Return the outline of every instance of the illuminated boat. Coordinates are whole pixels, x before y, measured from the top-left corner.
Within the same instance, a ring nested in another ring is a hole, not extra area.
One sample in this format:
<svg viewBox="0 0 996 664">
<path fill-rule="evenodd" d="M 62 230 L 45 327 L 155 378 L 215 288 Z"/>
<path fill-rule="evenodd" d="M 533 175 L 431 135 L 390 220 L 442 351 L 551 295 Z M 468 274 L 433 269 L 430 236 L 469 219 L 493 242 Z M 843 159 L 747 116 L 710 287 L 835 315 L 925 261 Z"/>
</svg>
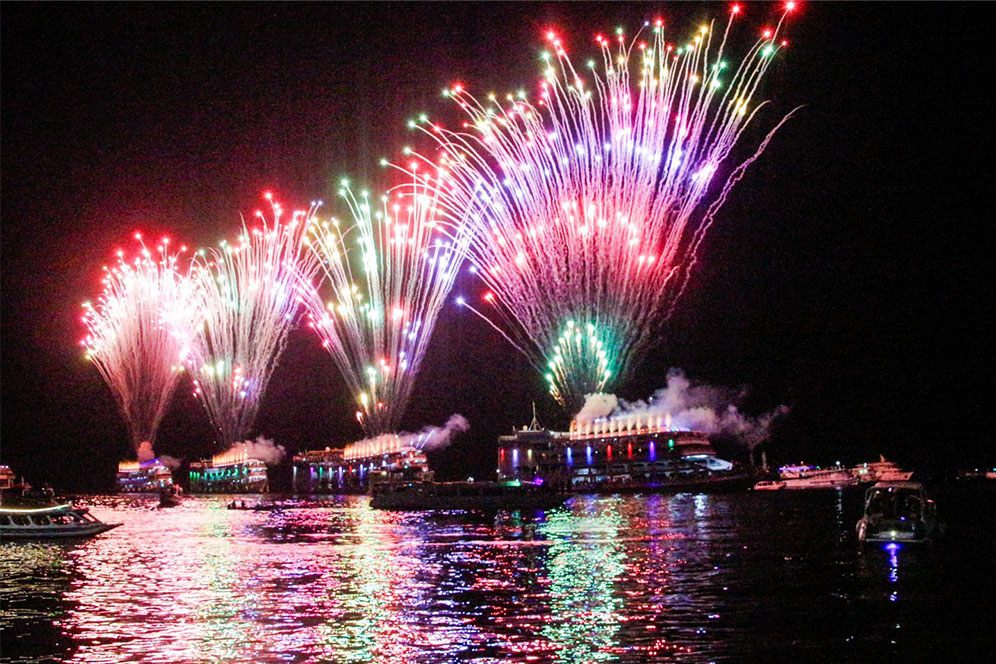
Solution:
<svg viewBox="0 0 996 664">
<path fill-rule="evenodd" d="M 786 485 L 785 481 L 771 480 L 764 480 L 756 483 L 753 487 L 753 491 L 777 491 L 785 489 Z"/>
<path fill-rule="evenodd" d="M 862 483 L 869 483 L 879 481 L 907 481 L 912 477 L 913 471 L 902 471 L 895 462 L 887 461 L 884 457 L 880 455 L 880 461 L 861 464 L 851 469 L 851 473 Z"/>
<path fill-rule="evenodd" d="M 846 468 L 839 466 L 824 469 L 818 466 L 800 465 L 779 467 L 779 479 L 787 490 L 814 489 L 836 489 L 854 486 L 858 485 L 858 479 Z"/>
<path fill-rule="evenodd" d="M 499 481 L 518 480 L 524 483 L 540 480 L 563 491 L 606 493 L 746 490 L 759 479 L 752 469 L 744 469 L 717 456 L 706 433 L 673 428 L 667 417 L 623 415 L 581 423 L 572 422 L 568 432 L 557 432 L 541 428 L 536 421 L 510 435 L 499 437 L 497 477 Z"/>
<path fill-rule="evenodd" d="M 866 492 L 863 517 L 855 524 L 859 541 L 885 543 L 893 542 L 912 543 L 926 542 L 933 537 L 938 528 L 934 502 L 927 497 L 923 484 L 917 482 L 878 482 Z"/>
<path fill-rule="evenodd" d="M 566 500 L 567 494 L 554 492 L 540 484 L 513 482 L 492 482 L 469 481 L 465 482 L 376 482 L 371 484 L 371 508 L 404 511 L 456 510 L 477 510 L 481 511 L 550 509 L 558 506 Z"/>
<path fill-rule="evenodd" d="M 301 452 L 293 457 L 292 483 L 295 493 L 368 493 L 371 482 L 390 478 L 394 480 L 421 481 L 433 479 L 425 452 L 406 443 L 404 438 L 396 436 L 392 438 L 384 437 L 375 442 L 365 441 L 348 445 L 344 448 L 327 448 L 320 450 Z"/>
<path fill-rule="evenodd" d="M 265 462 L 250 457 L 247 446 L 237 445 L 231 449 L 215 455 L 210 459 L 204 459 L 190 464 L 190 493 L 265 493 L 269 487 L 267 469 Z"/>
<path fill-rule="evenodd" d="M 87 509 L 74 507 L 68 504 L 47 507 L 31 508 L 9 507 L 0 507 L 0 535 L 4 538 L 54 538 L 87 537 L 105 532 L 121 525 L 120 523 L 108 524 L 102 522 L 90 515 Z"/>
<path fill-rule="evenodd" d="M 16 484 L 16 477 L 11 468 L 5 465 L 0 465 L 0 490 L 10 490 L 15 488 Z"/>
<path fill-rule="evenodd" d="M 152 459 L 147 461 L 119 461 L 116 483 L 119 491 L 123 493 L 158 493 L 173 484 L 171 470 L 157 459 Z"/>
</svg>

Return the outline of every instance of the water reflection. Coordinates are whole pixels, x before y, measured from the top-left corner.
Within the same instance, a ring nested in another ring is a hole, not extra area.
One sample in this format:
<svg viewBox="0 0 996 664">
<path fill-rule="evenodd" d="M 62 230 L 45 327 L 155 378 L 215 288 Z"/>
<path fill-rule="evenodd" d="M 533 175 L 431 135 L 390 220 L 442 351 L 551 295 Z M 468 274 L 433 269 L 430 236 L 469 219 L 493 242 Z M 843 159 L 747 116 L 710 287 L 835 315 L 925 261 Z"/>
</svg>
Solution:
<svg viewBox="0 0 996 664">
<path fill-rule="evenodd" d="M 539 531 L 552 541 L 547 556 L 547 568 L 550 581 L 548 591 L 552 614 L 542 629 L 542 633 L 556 648 L 557 661 L 573 663 L 604 661 L 614 658 L 612 647 L 619 620 L 618 612 L 622 601 L 615 589 L 615 580 L 624 570 L 619 532 L 623 523 L 619 498 L 600 500 L 583 496 L 575 502 L 573 512 L 561 511 L 553 513 Z"/>
<path fill-rule="evenodd" d="M 978 547 L 961 552 L 959 566 L 943 564 L 930 552 L 873 547 L 861 553 L 852 533 L 861 498 L 831 492 L 811 496 L 713 495 L 575 497 L 560 509 L 545 513 L 393 513 L 370 510 L 366 497 L 339 498 L 316 509 L 258 512 L 225 510 L 226 497 L 190 499 L 174 510 L 158 511 L 137 500 L 107 499 L 92 507 L 97 517 L 126 524 L 100 537 L 72 544 L 0 543 L 0 662 L 351 662 L 557 661 L 562 662 L 732 661 L 780 659 L 788 642 L 799 658 L 918 655 L 926 648 L 916 635 L 931 633 L 939 614 L 959 616 L 960 638 L 980 619 L 964 612 L 985 586 L 968 573 L 985 560 Z"/>
</svg>

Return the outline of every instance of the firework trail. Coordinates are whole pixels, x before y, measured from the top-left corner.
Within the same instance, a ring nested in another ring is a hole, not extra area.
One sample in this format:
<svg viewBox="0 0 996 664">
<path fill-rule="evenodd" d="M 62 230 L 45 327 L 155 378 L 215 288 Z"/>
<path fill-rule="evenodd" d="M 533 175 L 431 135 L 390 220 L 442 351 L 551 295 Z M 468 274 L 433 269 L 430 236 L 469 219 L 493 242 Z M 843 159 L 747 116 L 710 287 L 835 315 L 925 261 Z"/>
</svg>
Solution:
<svg viewBox="0 0 996 664">
<path fill-rule="evenodd" d="M 458 84 L 445 92 L 467 115 L 461 131 L 450 131 L 421 116 L 408 124 L 432 136 L 440 151 L 436 162 L 405 148 L 412 161 L 400 167 L 438 190 L 439 203 L 452 222 L 471 225 L 475 238 L 468 257 L 488 289 L 483 307 L 471 309 L 495 327 L 543 373 L 551 393 L 565 408 L 577 409 L 587 393 L 598 392 L 621 380 L 647 344 L 657 339 L 689 277 L 699 243 L 731 189 L 789 116 L 779 121 L 746 162 L 731 166 L 727 157 L 765 102 L 754 101 L 761 81 L 776 52 L 787 44 L 778 33 L 794 3 L 788 3 L 776 26 L 766 29 L 741 62 L 728 61 L 724 49 L 739 7 L 735 5 L 723 30 L 705 24 L 686 42 L 666 40 L 662 21 L 648 22 L 635 38 L 595 36 L 602 56 L 578 71 L 555 33 L 546 34 L 552 53 L 543 53 L 544 76 L 535 102 L 523 91 L 500 98 L 491 93 L 483 103 Z"/>
<path fill-rule="evenodd" d="M 187 362 L 194 386 L 194 393 L 204 405 L 225 449 L 244 437 L 255 420 L 260 400 L 286 343 L 301 299 L 299 284 L 309 282 L 316 275 L 316 265 L 302 243 L 305 229 L 317 208 L 316 203 L 308 211 L 295 211 L 289 221 L 281 221 L 283 209 L 267 194 L 272 206 L 272 224 L 259 210 L 256 214 L 260 227 L 249 230 L 244 222 L 238 246 L 222 242 L 220 248 L 201 252 L 195 257 L 193 275 L 197 283 L 197 325 Z"/>
<path fill-rule="evenodd" d="M 307 243 L 324 273 L 318 290 L 305 300 L 311 323 L 339 368 L 357 401 L 357 418 L 368 434 L 377 435 L 395 431 L 406 407 L 440 309 L 453 284 L 469 239 L 464 227 L 444 229 L 436 217 L 436 200 L 420 186 L 408 183 L 373 201 L 365 190 L 357 198 L 345 180 L 339 192 L 350 213 L 350 221 L 342 225 L 338 219 L 310 223 Z"/>
<path fill-rule="evenodd" d="M 130 441 L 137 455 L 141 449 L 150 457 L 159 425 L 182 372 L 187 346 L 182 330 L 190 330 L 193 287 L 188 272 L 180 270 L 178 263 L 186 247 L 171 252 L 168 239 L 164 238 L 154 254 L 145 246 L 140 234 L 135 234 L 141 245 L 140 254 L 130 262 L 126 261 L 122 250 L 117 253 L 118 261 L 114 267 L 104 267 L 103 291 L 94 304 L 86 301 L 82 320 L 88 332 L 81 344 L 86 350 L 84 356 L 94 364 L 112 391 L 128 426 Z"/>
</svg>

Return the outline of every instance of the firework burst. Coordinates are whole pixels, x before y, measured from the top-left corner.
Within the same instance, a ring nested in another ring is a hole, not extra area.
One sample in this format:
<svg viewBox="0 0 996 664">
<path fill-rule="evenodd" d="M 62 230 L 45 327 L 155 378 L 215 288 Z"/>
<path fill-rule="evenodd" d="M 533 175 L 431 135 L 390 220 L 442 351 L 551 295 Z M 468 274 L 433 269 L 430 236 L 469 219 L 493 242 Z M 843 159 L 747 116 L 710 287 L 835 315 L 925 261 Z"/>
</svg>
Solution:
<svg viewBox="0 0 996 664">
<path fill-rule="evenodd" d="M 461 131 L 447 130 L 422 116 L 409 123 L 435 139 L 440 153 L 436 161 L 406 149 L 412 160 L 402 168 L 436 191 L 439 203 L 453 223 L 469 224 L 475 237 L 468 256 L 489 290 L 482 305 L 466 305 L 494 326 L 542 371 L 552 395 L 565 407 L 578 408 L 585 393 L 603 390 L 620 381 L 650 342 L 656 340 L 686 284 L 703 236 L 733 187 L 788 116 L 779 121 L 744 162 L 729 164 L 732 149 L 765 103 L 756 101 L 759 85 L 776 52 L 788 44 L 779 35 L 785 14 L 755 42 L 741 62 L 729 61 L 724 51 L 739 7 L 735 6 L 724 28 L 703 25 L 688 39 L 677 43 L 666 38 L 662 20 L 649 23 L 634 37 L 596 35 L 601 56 L 576 69 L 557 34 L 548 33 L 549 51 L 543 53 L 543 77 L 535 101 L 524 91 L 480 101 L 459 84 L 443 92 L 467 115 Z"/>
<path fill-rule="evenodd" d="M 148 250 L 139 233 L 135 235 L 141 246 L 139 255 L 129 262 L 120 250 L 116 266 L 104 268 L 103 291 L 95 303 L 85 302 L 82 320 L 88 332 L 81 344 L 86 350 L 84 356 L 94 364 L 112 391 L 127 424 L 131 443 L 137 453 L 144 442 L 153 447 L 159 425 L 182 372 L 188 345 L 182 331 L 190 328 L 193 289 L 188 272 L 180 269 L 179 261 L 186 248 L 170 251 L 169 240 L 164 238 L 155 252 Z"/>
<path fill-rule="evenodd" d="M 436 201 L 423 187 L 409 184 L 373 200 L 365 190 L 357 197 L 344 180 L 339 193 L 350 213 L 350 221 L 344 224 L 337 219 L 309 224 L 308 243 L 324 274 L 317 292 L 305 300 L 312 325 L 336 363 L 357 401 L 357 418 L 367 433 L 377 435 L 396 430 L 408 401 L 440 309 L 455 279 L 468 239 L 462 228 L 445 230 L 436 218 Z"/>
<path fill-rule="evenodd" d="M 244 222 L 238 244 L 221 243 L 219 248 L 201 252 L 195 257 L 193 275 L 197 283 L 197 307 L 198 321 L 187 363 L 193 380 L 195 394 L 205 407 L 225 449 L 244 437 L 254 422 L 260 401 L 286 342 L 301 300 L 299 285 L 315 278 L 317 266 L 302 244 L 304 232 L 317 207 L 294 212 L 289 221 L 282 221 L 283 209 L 267 194 L 272 206 L 272 223 L 259 210 L 255 213 L 260 226 L 250 230 Z"/>
</svg>

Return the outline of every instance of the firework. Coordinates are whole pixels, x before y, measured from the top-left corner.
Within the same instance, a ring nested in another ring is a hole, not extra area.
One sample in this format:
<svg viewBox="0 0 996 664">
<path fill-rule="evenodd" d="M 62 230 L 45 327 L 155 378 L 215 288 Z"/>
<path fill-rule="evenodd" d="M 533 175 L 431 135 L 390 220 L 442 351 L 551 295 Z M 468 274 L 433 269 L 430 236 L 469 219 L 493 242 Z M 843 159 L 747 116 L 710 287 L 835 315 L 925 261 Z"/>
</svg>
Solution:
<svg viewBox="0 0 996 664">
<path fill-rule="evenodd" d="M 128 263 L 122 250 L 117 253 L 117 265 L 104 268 L 103 291 L 94 304 L 86 301 L 82 318 L 88 333 L 81 342 L 87 359 L 92 361 L 114 394 L 128 427 L 130 440 L 137 453 L 144 444 L 148 446 L 147 454 L 151 455 L 158 427 L 182 372 L 188 345 L 181 331 L 189 328 L 193 287 L 188 273 L 178 268 L 185 246 L 176 251 L 169 250 L 169 240 L 164 238 L 154 254 L 145 246 L 139 233 L 135 235 L 141 246 L 140 254 Z"/>
<path fill-rule="evenodd" d="M 350 213 L 350 221 L 344 224 L 337 219 L 309 224 L 308 243 L 324 274 L 319 289 L 306 301 L 312 326 L 337 364 L 357 401 L 357 418 L 367 433 L 378 436 L 395 430 L 407 404 L 440 309 L 455 279 L 468 239 L 461 227 L 444 229 L 436 217 L 436 200 L 417 185 L 404 185 L 374 201 L 365 190 L 357 197 L 344 180 L 339 193 Z"/>
<path fill-rule="evenodd" d="M 439 202 L 451 221 L 472 226 L 474 239 L 468 256 L 488 289 L 483 306 L 469 307 L 507 337 L 544 375 L 551 393 L 565 408 L 579 407 L 584 394 L 600 391 L 621 380 L 647 345 L 656 339 L 687 282 L 700 242 L 730 191 L 788 116 L 779 121 L 745 162 L 729 164 L 731 151 L 765 102 L 757 102 L 758 87 L 776 52 L 787 44 L 779 35 L 785 15 L 763 33 L 741 62 L 729 61 L 724 51 L 738 5 L 722 29 L 703 25 L 687 40 L 675 43 L 666 38 L 662 20 L 649 23 L 632 39 L 619 30 L 612 37 L 595 36 L 602 55 L 578 70 L 555 33 L 548 33 L 550 52 L 543 53 L 543 77 L 535 101 L 524 91 L 480 101 L 459 84 L 445 91 L 467 115 L 461 131 L 450 131 L 421 116 L 409 124 L 432 136 L 440 150 L 436 162 L 405 148 L 412 160 L 402 168 L 436 189 Z"/>
<path fill-rule="evenodd" d="M 256 216 L 260 226 L 251 230 L 244 223 L 238 245 L 221 242 L 220 248 L 200 252 L 195 258 L 193 274 L 198 286 L 197 325 L 187 362 L 193 381 L 195 394 L 203 404 L 225 448 L 242 439 L 253 424 L 261 398 L 284 347 L 301 299 L 299 285 L 315 277 L 316 265 L 302 245 L 304 231 L 317 206 L 294 213 L 289 221 L 281 221 L 283 209 L 267 194 L 273 213 L 271 222 L 258 210 Z"/>
</svg>

